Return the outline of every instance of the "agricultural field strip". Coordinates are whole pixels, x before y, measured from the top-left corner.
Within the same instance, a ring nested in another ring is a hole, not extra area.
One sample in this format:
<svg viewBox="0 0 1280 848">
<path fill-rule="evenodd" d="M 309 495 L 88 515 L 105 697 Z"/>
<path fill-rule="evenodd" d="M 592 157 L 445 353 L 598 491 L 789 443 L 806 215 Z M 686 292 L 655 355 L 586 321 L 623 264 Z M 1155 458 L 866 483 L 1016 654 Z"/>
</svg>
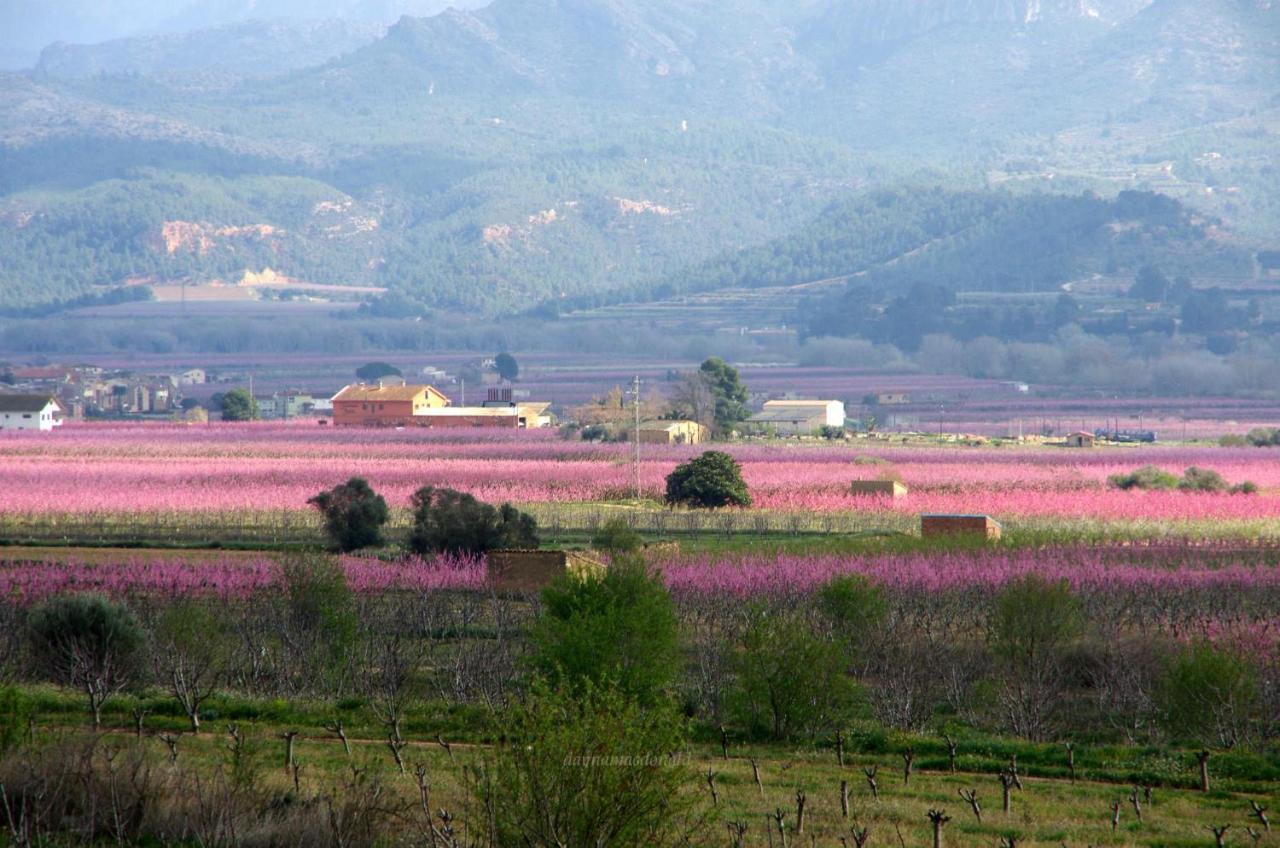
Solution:
<svg viewBox="0 0 1280 848">
<path fill-rule="evenodd" d="M 44 439 L 19 438 L 0 440 L 0 472 L 10 484 L 0 496 L 0 512 L 12 517 L 45 514 L 306 512 L 306 498 L 351 476 L 364 476 L 396 507 L 403 509 L 414 489 L 430 483 L 469 491 L 483 499 L 529 505 L 611 503 L 631 497 L 629 447 L 565 441 L 546 434 L 488 435 L 466 441 L 455 435 L 371 431 L 345 432 L 290 424 L 246 427 L 75 427 Z M 725 446 L 741 463 L 758 511 L 810 513 L 857 513 L 895 518 L 924 512 L 985 512 L 1007 519 L 1200 522 L 1280 519 L 1280 452 L 1254 448 L 1154 447 L 1076 451 L 1053 447 L 974 448 L 954 447 L 901 447 L 877 443 L 800 446 L 750 443 Z M 1177 473 L 1192 465 L 1215 469 L 1230 482 L 1254 481 L 1263 491 L 1249 498 L 1222 493 L 1124 492 L 1106 488 L 1107 477 L 1150 463 Z M 695 447 L 644 446 L 641 470 L 642 496 L 659 501 L 667 472 L 699 450 Z M 899 478 L 912 489 L 908 497 L 891 501 L 849 492 L 851 480 Z M 121 507 L 121 491 L 129 491 L 128 507 Z"/>
</svg>

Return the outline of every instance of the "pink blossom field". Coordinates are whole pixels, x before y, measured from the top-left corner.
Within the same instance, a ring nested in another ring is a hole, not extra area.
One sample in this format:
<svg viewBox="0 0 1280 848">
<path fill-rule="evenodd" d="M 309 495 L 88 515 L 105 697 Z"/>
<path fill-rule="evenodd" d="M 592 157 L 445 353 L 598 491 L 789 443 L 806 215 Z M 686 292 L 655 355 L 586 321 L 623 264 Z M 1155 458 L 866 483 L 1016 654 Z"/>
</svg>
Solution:
<svg viewBox="0 0 1280 848">
<path fill-rule="evenodd" d="M 257 425 L 70 424 L 55 433 L 5 433 L 0 439 L 0 513 L 15 515 L 258 512 L 307 511 L 307 498 L 352 476 L 363 476 L 396 507 L 405 507 L 413 490 L 427 484 L 468 490 L 483 500 L 533 504 L 601 503 L 631 496 L 631 447 L 562 440 L 553 432 L 501 433 L 341 430 L 303 423 Z M 1004 519 L 1140 522 L 1273 522 L 1280 518 L 1280 449 L 1143 446 L 1076 450 L 1057 447 L 921 447 L 869 441 L 846 443 L 750 443 L 725 446 L 741 463 L 757 509 L 786 512 L 909 515 L 927 512 L 988 513 Z M 1107 477 L 1150 463 L 1177 473 L 1192 465 L 1218 470 L 1230 484 L 1250 480 L 1261 488 L 1255 495 L 1120 491 L 1106 487 Z M 646 498 L 660 500 L 666 474 L 702 448 L 645 446 L 642 452 L 642 485 Z M 850 494 L 851 480 L 888 478 L 904 480 L 911 492 L 899 500 Z"/>
</svg>

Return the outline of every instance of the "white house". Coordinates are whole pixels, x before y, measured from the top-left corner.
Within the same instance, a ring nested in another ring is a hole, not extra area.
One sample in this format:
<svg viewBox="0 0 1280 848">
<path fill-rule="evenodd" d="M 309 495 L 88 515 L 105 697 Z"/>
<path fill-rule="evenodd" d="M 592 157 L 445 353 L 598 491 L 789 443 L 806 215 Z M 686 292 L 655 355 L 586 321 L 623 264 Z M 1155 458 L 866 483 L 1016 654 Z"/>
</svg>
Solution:
<svg viewBox="0 0 1280 848">
<path fill-rule="evenodd" d="M 765 402 L 762 411 L 751 417 L 747 423 L 758 429 L 770 429 L 781 435 L 811 435 L 825 426 L 843 428 L 845 421 L 844 402 L 833 400 L 771 400 Z"/>
<path fill-rule="evenodd" d="M 53 395 L 28 395 L 13 394 L 0 396 L 0 430 L 32 430 L 49 431 L 62 424 L 64 409 Z"/>
</svg>

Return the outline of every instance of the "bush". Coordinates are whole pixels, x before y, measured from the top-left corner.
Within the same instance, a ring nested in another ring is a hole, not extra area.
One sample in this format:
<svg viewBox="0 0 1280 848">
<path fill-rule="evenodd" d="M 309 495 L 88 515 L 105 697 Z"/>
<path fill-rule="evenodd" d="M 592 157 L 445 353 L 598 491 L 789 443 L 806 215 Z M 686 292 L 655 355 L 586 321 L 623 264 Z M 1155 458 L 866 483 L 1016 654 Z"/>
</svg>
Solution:
<svg viewBox="0 0 1280 848">
<path fill-rule="evenodd" d="M 1249 444 L 1258 447 L 1267 447 L 1280 445 L 1280 429 L 1274 428 L 1256 428 L 1249 431 L 1245 438 Z"/>
<path fill-rule="evenodd" d="M 592 536 L 591 544 L 594 549 L 614 554 L 635 552 L 643 546 L 643 540 L 639 533 L 630 526 L 624 518 L 614 517 L 605 522 Z"/>
<path fill-rule="evenodd" d="M 1185 491 L 1208 492 L 1220 492 L 1227 491 L 1229 487 L 1227 483 L 1218 472 L 1208 469 L 1193 467 L 1186 469 L 1183 479 L 1178 483 L 1178 488 Z"/>
<path fill-rule="evenodd" d="M 864 644 L 886 616 L 887 606 L 883 590 L 861 575 L 845 575 L 833 579 L 820 589 L 818 595 L 818 606 L 830 623 L 835 637 L 843 643 L 851 656 L 862 652 Z"/>
<path fill-rule="evenodd" d="M 488 824 L 486 844 L 554 848 L 558 846 L 683 846 L 701 826 L 696 799 L 692 793 L 693 773 L 678 757 L 685 743 L 685 725 L 670 704 L 642 705 L 615 690 L 591 688 L 584 692 L 553 689 L 537 683 L 522 704 L 503 710 L 494 730 L 505 742 L 494 750 L 485 765 L 472 773 L 470 789 L 476 807 L 472 819 Z"/>
<path fill-rule="evenodd" d="M 599 579 L 564 576 L 543 591 L 543 612 L 533 627 L 533 667 L 554 684 L 578 689 L 587 686 L 614 686 L 624 695 L 645 704 L 657 703 L 665 695 L 681 665 L 675 608 L 665 583 L 636 556 L 615 561 Z"/>
<path fill-rule="evenodd" d="M 1234 746 L 1247 739 L 1258 697 L 1258 673 L 1243 656 L 1202 641 L 1189 646 L 1176 656 L 1163 676 L 1156 694 L 1161 717 L 1168 732 L 1176 738 L 1196 741 L 1200 745 Z"/>
<path fill-rule="evenodd" d="M 1242 494 L 1249 495 L 1256 494 L 1259 490 L 1257 484 L 1251 481 L 1245 481 L 1230 488 L 1231 494 Z"/>
<path fill-rule="evenodd" d="M 96 595 L 72 595 L 49 600 L 34 608 L 28 621 L 35 665 L 44 674 L 57 683 L 81 690 L 88 699 L 94 727 L 100 727 L 102 706 L 109 697 L 132 682 L 137 673 L 144 640 L 144 633 L 136 618 L 126 607 Z"/>
<path fill-rule="evenodd" d="M 666 478 L 666 501 L 670 504 L 679 504 L 702 508 L 714 508 L 728 506 L 750 506 L 751 496 L 741 475 L 741 467 L 731 455 L 717 451 L 708 451 L 688 462 L 680 465 Z"/>
<path fill-rule="evenodd" d="M 355 645 L 359 631 L 359 621 L 354 594 L 349 587 L 345 570 L 333 558 L 322 556 L 296 556 L 285 560 L 282 569 L 282 579 L 285 595 L 285 609 L 293 639 L 301 656 L 309 667 L 292 670 L 318 688 L 326 683 L 326 679 L 341 679 L 347 668 L 346 663 Z"/>
<path fill-rule="evenodd" d="M 849 660 L 836 643 L 822 640 L 814 636 L 806 622 L 797 617 L 758 611 L 744 634 L 733 661 L 736 678 L 732 701 L 736 717 L 753 735 L 785 740 L 803 736 L 811 738 L 841 723 L 850 710 L 854 689 L 852 681 L 845 674 Z"/>
<path fill-rule="evenodd" d="M 325 531 L 333 547 L 340 552 L 348 552 L 371 546 L 377 546 L 383 543 L 381 528 L 389 518 L 389 511 L 384 498 L 373 491 L 365 479 L 353 477 L 345 483 L 320 493 L 308 500 L 324 517 Z"/>
<path fill-rule="evenodd" d="M 1179 478 L 1171 473 L 1152 465 L 1147 465 L 1129 474 L 1117 474 L 1107 478 L 1110 486 L 1124 490 L 1138 489 L 1143 490 L 1169 490 L 1177 488 L 1180 482 Z"/>
<path fill-rule="evenodd" d="M 540 543 L 535 519 L 507 503 L 498 508 L 476 500 L 472 495 L 445 488 L 428 487 L 420 488 L 413 496 L 414 521 L 410 539 L 410 549 L 419 554 L 444 552 L 456 554 L 480 554 L 490 550 L 508 548 L 537 548 Z"/>
</svg>

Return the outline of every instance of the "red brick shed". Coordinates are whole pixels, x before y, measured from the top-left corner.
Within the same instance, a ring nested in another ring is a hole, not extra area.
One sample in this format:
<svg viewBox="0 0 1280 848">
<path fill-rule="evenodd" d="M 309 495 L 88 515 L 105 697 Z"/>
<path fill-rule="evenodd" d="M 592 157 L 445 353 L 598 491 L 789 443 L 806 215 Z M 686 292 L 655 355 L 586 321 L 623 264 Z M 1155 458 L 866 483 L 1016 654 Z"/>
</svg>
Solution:
<svg viewBox="0 0 1280 848">
<path fill-rule="evenodd" d="M 956 536 L 978 537 L 993 540 L 1001 539 L 1002 526 L 994 519 L 986 515 L 939 514 L 926 514 L 921 516 L 921 535 L 925 538 Z"/>
</svg>

